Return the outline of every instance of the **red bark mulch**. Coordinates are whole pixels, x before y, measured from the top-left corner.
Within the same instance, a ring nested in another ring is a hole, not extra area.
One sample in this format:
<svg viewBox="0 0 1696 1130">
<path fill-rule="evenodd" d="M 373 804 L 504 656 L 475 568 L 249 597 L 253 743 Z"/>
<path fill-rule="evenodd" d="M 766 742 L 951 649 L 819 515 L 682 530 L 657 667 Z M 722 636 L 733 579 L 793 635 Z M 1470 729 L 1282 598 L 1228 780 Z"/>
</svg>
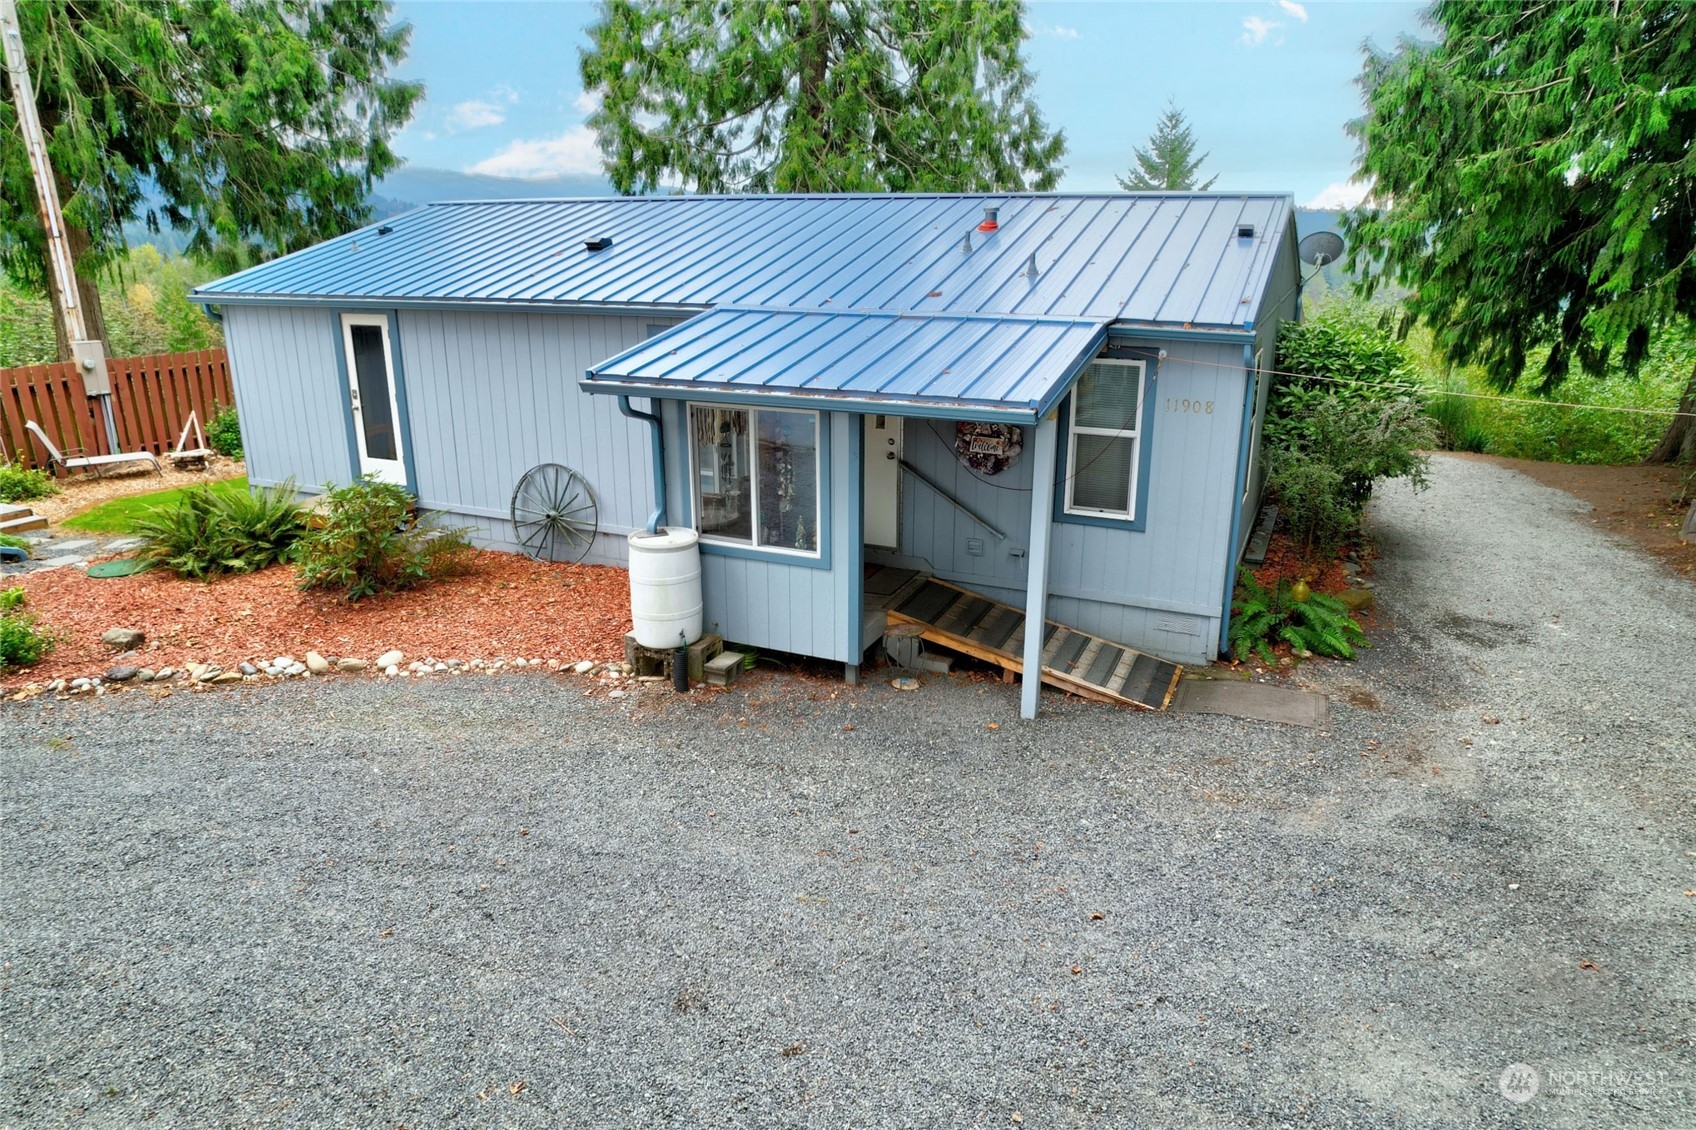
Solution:
<svg viewBox="0 0 1696 1130">
<path fill-rule="evenodd" d="M 226 577 L 208 584 L 154 572 L 123 578 L 93 579 L 72 568 L 9 577 L 27 591 L 26 609 L 62 639 L 38 666 L 4 676 L 8 685 L 105 674 L 115 655 L 99 638 L 110 627 L 144 630 L 148 640 L 134 663 L 154 668 L 206 661 L 231 669 L 244 660 L 262 666 L 281 654 L 303 660 L 308 649 L 327 656 L 371 659 L 393 647 L 412 660 L 427 657 L 463 660 L 509 658 L 609 661 L 623 658 L 623 636 L 630 630 L 628 573 L 612 567 L 545 564 L 512 554 L 484 551 L 473 554 L 468 572 L 409 592 L 349 604 L 326 592 L 301 592 L 294 569 L 280 565 L 252 575 Z"/>
</svg>

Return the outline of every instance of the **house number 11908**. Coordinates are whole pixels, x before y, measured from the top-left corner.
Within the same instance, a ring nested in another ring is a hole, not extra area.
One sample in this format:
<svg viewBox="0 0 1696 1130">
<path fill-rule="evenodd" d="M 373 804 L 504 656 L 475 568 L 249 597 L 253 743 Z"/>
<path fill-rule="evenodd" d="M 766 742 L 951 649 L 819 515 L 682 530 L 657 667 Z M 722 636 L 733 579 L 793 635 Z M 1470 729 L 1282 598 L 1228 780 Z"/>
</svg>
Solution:
<svg viewBox="0 0 1696 1130">
<path fill-rule="evenodd" d="M 1200 414 L 1213 414 L 1215 401 L 1210 400 L 1204 401 L 1200 400 L 1165 398 L 1165 410 L 1169 412 L 1184 412 Z"/>
</svg>

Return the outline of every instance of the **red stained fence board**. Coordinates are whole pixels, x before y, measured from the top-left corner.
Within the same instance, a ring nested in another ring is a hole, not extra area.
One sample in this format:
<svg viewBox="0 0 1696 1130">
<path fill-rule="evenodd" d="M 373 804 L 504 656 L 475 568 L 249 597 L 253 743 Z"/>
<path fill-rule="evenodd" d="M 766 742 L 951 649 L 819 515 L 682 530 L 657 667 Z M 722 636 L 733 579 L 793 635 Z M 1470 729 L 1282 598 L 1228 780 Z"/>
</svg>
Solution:
<svg viewBox="0 0 1696 1130">
<path fill-rule="evenodd" d="M 235 404 L 224 349 L 107 360 L 120 448 L 125 451 L 147 451 L 159 456 L 172 449 L 191 411 L 197 414 L 203 428 L 221 407 Z M 72 362 L 0 370 L 0 456 L 32 466 L 44 465 L 46 454 L 25 430 L 25 420 L 35 420 L 65 454 L 110 454 L 98 403 L 87 396 L 81 373 Z"/>
</svg>

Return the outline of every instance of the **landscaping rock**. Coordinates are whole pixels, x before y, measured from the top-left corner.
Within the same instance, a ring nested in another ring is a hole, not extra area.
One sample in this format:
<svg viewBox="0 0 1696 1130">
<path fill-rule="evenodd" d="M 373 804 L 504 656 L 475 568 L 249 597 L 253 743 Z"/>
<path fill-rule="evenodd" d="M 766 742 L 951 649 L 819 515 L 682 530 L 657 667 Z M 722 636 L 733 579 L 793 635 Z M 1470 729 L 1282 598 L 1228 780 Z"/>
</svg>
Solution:
<svg viewBox="0 0 1696 1130">
<path fill-rule="evenodd" d="M 142 668 L 138 670 L 136 678 L 138 682 L 145 683 L 155 682 L 156 674 L 152 669 Z"/>
<path fill-rule="evenodd" d="M 363 659 L 350 657 L 339 659 L 336 664 L 337 669 L 348 672 L 356 672 L 366 670 L 369 664 Z"/>
<path fill-rule="evenodd" d="M 215 684 L 225 684 L 240 681 L 244 676 L 238 671 L 224 671 L 213 676 L 209 681 Z"/>
<path fill-rule="evenodd" d="M 191 672 L 192 676 L 196 682 L 209 683 L 223 673 L 220 667 L 208 665 L 202 666 L 198 672 Z"/>
<path fill-rule="evenodd" d="M 136 678 L 139 673 L 139 668 L 129 665 L 118 665 L 109 669 L 105 677 L 110 682 L 126 682 Z"/>
<path fill-rule="evenodd" d="M 259 669 L 252 664 L 244 661 L 240 663 L 238 669 L 241 674 L 245 676 L 255 676 L 259 674 Z"/>
<path fill-rule="evenodd" d="M 401 650 L 390 650 L 379 656 L 376 661 L 377 666 L 385 668 L 399 665 L 406 657 Z"/>
<path fill-rule="evenodd" d="M 1339 599 L 1351 612 L 1359 612 L 1373 607 L 1375 600 L 1373 592 L 1366 588 L 1348 588 L 1337 594 Z"/>
<path fill-rule="evenodd" d="M 145 641 L 146 637 L 144 632 L 138 629 L 118 627 L 114 627 L 106 630 L 102 635 L 102 642 L 121 651 L 126 651 L 140 647 Z"/>
<path fill-rule="evenodd" d="M 64 691 L 68 685 L 67 681 L 62 678 L 58 678 L 49 683 L 47 689 L 52 692 L 58 693 Z"/>
<path fill-rule="evenodd" d="M 384 668 L 384 675 L 392 677 L 399 674 L 399 667 L 395 664 L 390 664 Z"/>
<path fill-rule="evenodd" d="M 174 678 L 177 673 L 174 668 L 167 666 L 159 670 L 155 675 L 155 681 L 165 681 Z"/>
<path fill-rule="evenodd" d="M 71 681 L 68 688 L 73 692 L 77 692 L 87 690 L 91 688 L 92 684 L 90 679 L 83 677 L 79 677 Z"/>
<path fill-rule="evenodd" d="M 320 675 L 329 673 L 332 669 L 330 662 L 314 650 L 306 652 L 305 661 L 305 666 L 311 673 Z"/>
<path fill-rule="evenodd" d="M 577 663 L 570 669 L 575 673 L 580 675 L 585 674 L 593 670 L 596 664 L 593 661 L 585 660 Z"/>
<path fill-rule="evenodd" d="M 299 677 L 304 676 L 308 673 L 308 669 L 304 664 L 297 662 L 286 668 L 285 673 L 288 677 Z"/>
<path fill-rule="evenodd" d="M 280 677 L 284 674 L 284 669 L 273 664 L 263 667 L 263 674 L 269 677 L 274 678 Z"/>
<path fill-rule="evenodd" d="M 615 689 L 608 692 L 608 698 L 613 699 L 621 699 L 627 696 L 627 691 L 620 689 Z"/>
<path fill-rule="evenodd" d="M 517 658 L 512 661 L 512 666 L 515 668 L 522 668 L 527 666 L 527 661 L 522 658 Z"/>
<path fill-rule="evenodd" d="M 286 669 L 295 665 L 296 661 L 293 656 L 278 656 L 273 658 L 271 665 L 279 668 Z"/>
</svg>

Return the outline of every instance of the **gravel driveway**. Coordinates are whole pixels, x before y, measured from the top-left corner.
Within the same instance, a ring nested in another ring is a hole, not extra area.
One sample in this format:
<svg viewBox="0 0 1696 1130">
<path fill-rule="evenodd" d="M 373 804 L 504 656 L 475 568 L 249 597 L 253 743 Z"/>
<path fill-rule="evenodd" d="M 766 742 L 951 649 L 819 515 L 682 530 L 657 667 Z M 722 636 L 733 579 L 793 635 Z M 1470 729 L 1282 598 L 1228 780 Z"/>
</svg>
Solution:
<svg viewBox="0 0 1696 1130">
<path fill-rule="evenodd" d="M 1696 589 L 1575 519 L 1572 499 L 1486 463 L 1438 458 L 1428 494 L 1385 491 L 1372 510 L 1383 553 L 1377 588 L 1391 628 L 1361 662 L 1302 668 L 1336 703 L 1326 732 L 1213 717 L 1144 716 L 1048 697 L 1039 724 L 1018 723 L 1015 687 L 945 679 L 915 694 L 775 678 L 706 702 L 583 698 L 581 684 L 538 675 L 416 682 L 349 680 L 6 708 L 1 843 L 0 1122 L 7 1126 L 514 1126 L 1678 1127 L 1696 1125 L 1696 858 Z M 1540 1090 L 1521 1105 L 1503 1097 L 1498 1081 L 1514 1062 L 1535 1068 Z"/>
</svg>

